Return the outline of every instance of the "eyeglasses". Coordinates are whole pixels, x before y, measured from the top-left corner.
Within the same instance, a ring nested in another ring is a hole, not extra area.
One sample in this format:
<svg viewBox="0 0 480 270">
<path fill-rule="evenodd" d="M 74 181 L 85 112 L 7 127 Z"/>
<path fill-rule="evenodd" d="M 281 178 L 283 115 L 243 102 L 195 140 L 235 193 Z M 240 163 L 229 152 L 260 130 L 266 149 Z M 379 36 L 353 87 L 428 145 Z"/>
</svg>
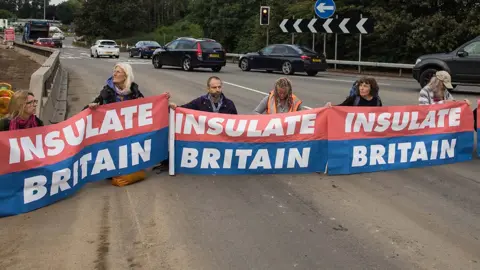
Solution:
<svg viewBox="0 0 480 270">
<path fill-rule="evenodd" d="M 38 104 L 38 100 L 34 99 L 36 100 L 29 101 L 25 103 L 28 105 L 29 105 L 33 104 L 31 103 Z"/>
</svg>

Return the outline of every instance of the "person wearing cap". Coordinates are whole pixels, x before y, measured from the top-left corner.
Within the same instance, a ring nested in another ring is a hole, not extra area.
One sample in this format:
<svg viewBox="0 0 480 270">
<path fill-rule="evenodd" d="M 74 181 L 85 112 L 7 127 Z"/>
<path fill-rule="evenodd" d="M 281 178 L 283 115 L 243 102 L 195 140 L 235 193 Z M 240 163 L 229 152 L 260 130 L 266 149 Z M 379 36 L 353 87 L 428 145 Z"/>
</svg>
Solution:
<svg viewBox="0 0 480 270">
<path fill-rule="evenodd" d="M 449 73 L 445 71 L 437 71 L 431 79 L 429 83 L 420 91 L 419 96 L 419 105 L 443 104 L 443 103 L 455 101 L 454 97 L 451 95 L 450 91 L 454 88 L 451 82 L 451 77 Z M 471 106 L 471 102 L 467 99 L 463 100 Z"/>
<path fill-rule="evenodd" d="M 451 77 L 449 73 L 445 71 L 438 71 L 431 79 L 429 83 L 420 91 L 419 98 L 419 105 L 423 105 L 442 104 L 448 102 L 452 102 L 456 101 L 449 91 L 454 88 L 451 82 Z M 477 113 L 477 109 L 473 109 L 474 119 L 474 128 L 476 131 Z M 463 100 L 471 107 L 471 102 L 467 99 Z"/>
</svg>

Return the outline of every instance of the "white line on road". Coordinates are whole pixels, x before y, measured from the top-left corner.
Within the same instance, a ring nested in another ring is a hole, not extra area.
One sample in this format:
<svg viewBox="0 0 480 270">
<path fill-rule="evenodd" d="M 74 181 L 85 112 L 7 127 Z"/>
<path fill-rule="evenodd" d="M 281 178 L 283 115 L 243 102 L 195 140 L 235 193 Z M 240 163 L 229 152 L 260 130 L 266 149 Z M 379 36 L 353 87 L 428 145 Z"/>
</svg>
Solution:
<svg viewBox="0 0 480 270">
<path fill-rule="evenodd" d="M 253 92 L 265 95 L 269 95 L 268 93 L 264 92 L 254 89 L 243 86 L 236 84 L 224 81 L 223 83 L 240 88 Z M 303 107 L 307 109 L 312 109 L 311 107 L 305 106 Z"/>
</svg>

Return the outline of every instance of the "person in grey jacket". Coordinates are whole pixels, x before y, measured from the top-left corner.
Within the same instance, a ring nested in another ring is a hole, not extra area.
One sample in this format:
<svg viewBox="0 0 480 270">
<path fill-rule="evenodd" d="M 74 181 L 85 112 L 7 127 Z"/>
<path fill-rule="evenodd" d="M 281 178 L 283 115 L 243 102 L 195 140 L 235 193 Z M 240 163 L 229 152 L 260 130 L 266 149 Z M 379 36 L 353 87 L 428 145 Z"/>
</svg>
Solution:
<svg viewBox="0 0 480 270">
<path fill-rule="evenodd" d="M 429 83 L 420 91 L 419 96 L 419 105 L 425 105 L 442 104 L 448 102 L 454 102 L 456 101 L 449 91 L 449 89 L 453 89 L 453 85 L 451 83 L 451 77 L 449 73 L 445 71 L 438 71 L 431 79 Z M 474 128 L 476 131 L 477 113 L 477 109 L 473 109 L 474 123 Z M 471 102 L 467 99 L 463 100 L 471 107 Z"/>
</svg>

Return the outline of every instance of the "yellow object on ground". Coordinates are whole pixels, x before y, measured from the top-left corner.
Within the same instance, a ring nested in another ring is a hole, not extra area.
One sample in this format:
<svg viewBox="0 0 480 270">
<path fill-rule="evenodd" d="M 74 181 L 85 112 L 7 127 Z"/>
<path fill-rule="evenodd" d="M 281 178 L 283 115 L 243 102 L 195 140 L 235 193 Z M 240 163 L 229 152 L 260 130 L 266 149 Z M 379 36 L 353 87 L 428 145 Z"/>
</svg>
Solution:
<svg viewBox="0 0 480 270">
<path fill-rule="evenodd" d="M 10 87 L 12 86 L 6 83 L 0 83 L 0 117 L 4 117 L 8 112 L 8 108 L 10 100 L 14 93 L 13 91 L 7 88 L 8 87 L 12 88 Z"/>
<path fill-rule="evenodd" d="M 146 178 L 146 174 L 145 170 L 142 170 L 131 174 L 114 177 L 112 177 L 112 185 L 118 186 L 120 187 L 132 184 L 143 180 Z"/>
</svg>

